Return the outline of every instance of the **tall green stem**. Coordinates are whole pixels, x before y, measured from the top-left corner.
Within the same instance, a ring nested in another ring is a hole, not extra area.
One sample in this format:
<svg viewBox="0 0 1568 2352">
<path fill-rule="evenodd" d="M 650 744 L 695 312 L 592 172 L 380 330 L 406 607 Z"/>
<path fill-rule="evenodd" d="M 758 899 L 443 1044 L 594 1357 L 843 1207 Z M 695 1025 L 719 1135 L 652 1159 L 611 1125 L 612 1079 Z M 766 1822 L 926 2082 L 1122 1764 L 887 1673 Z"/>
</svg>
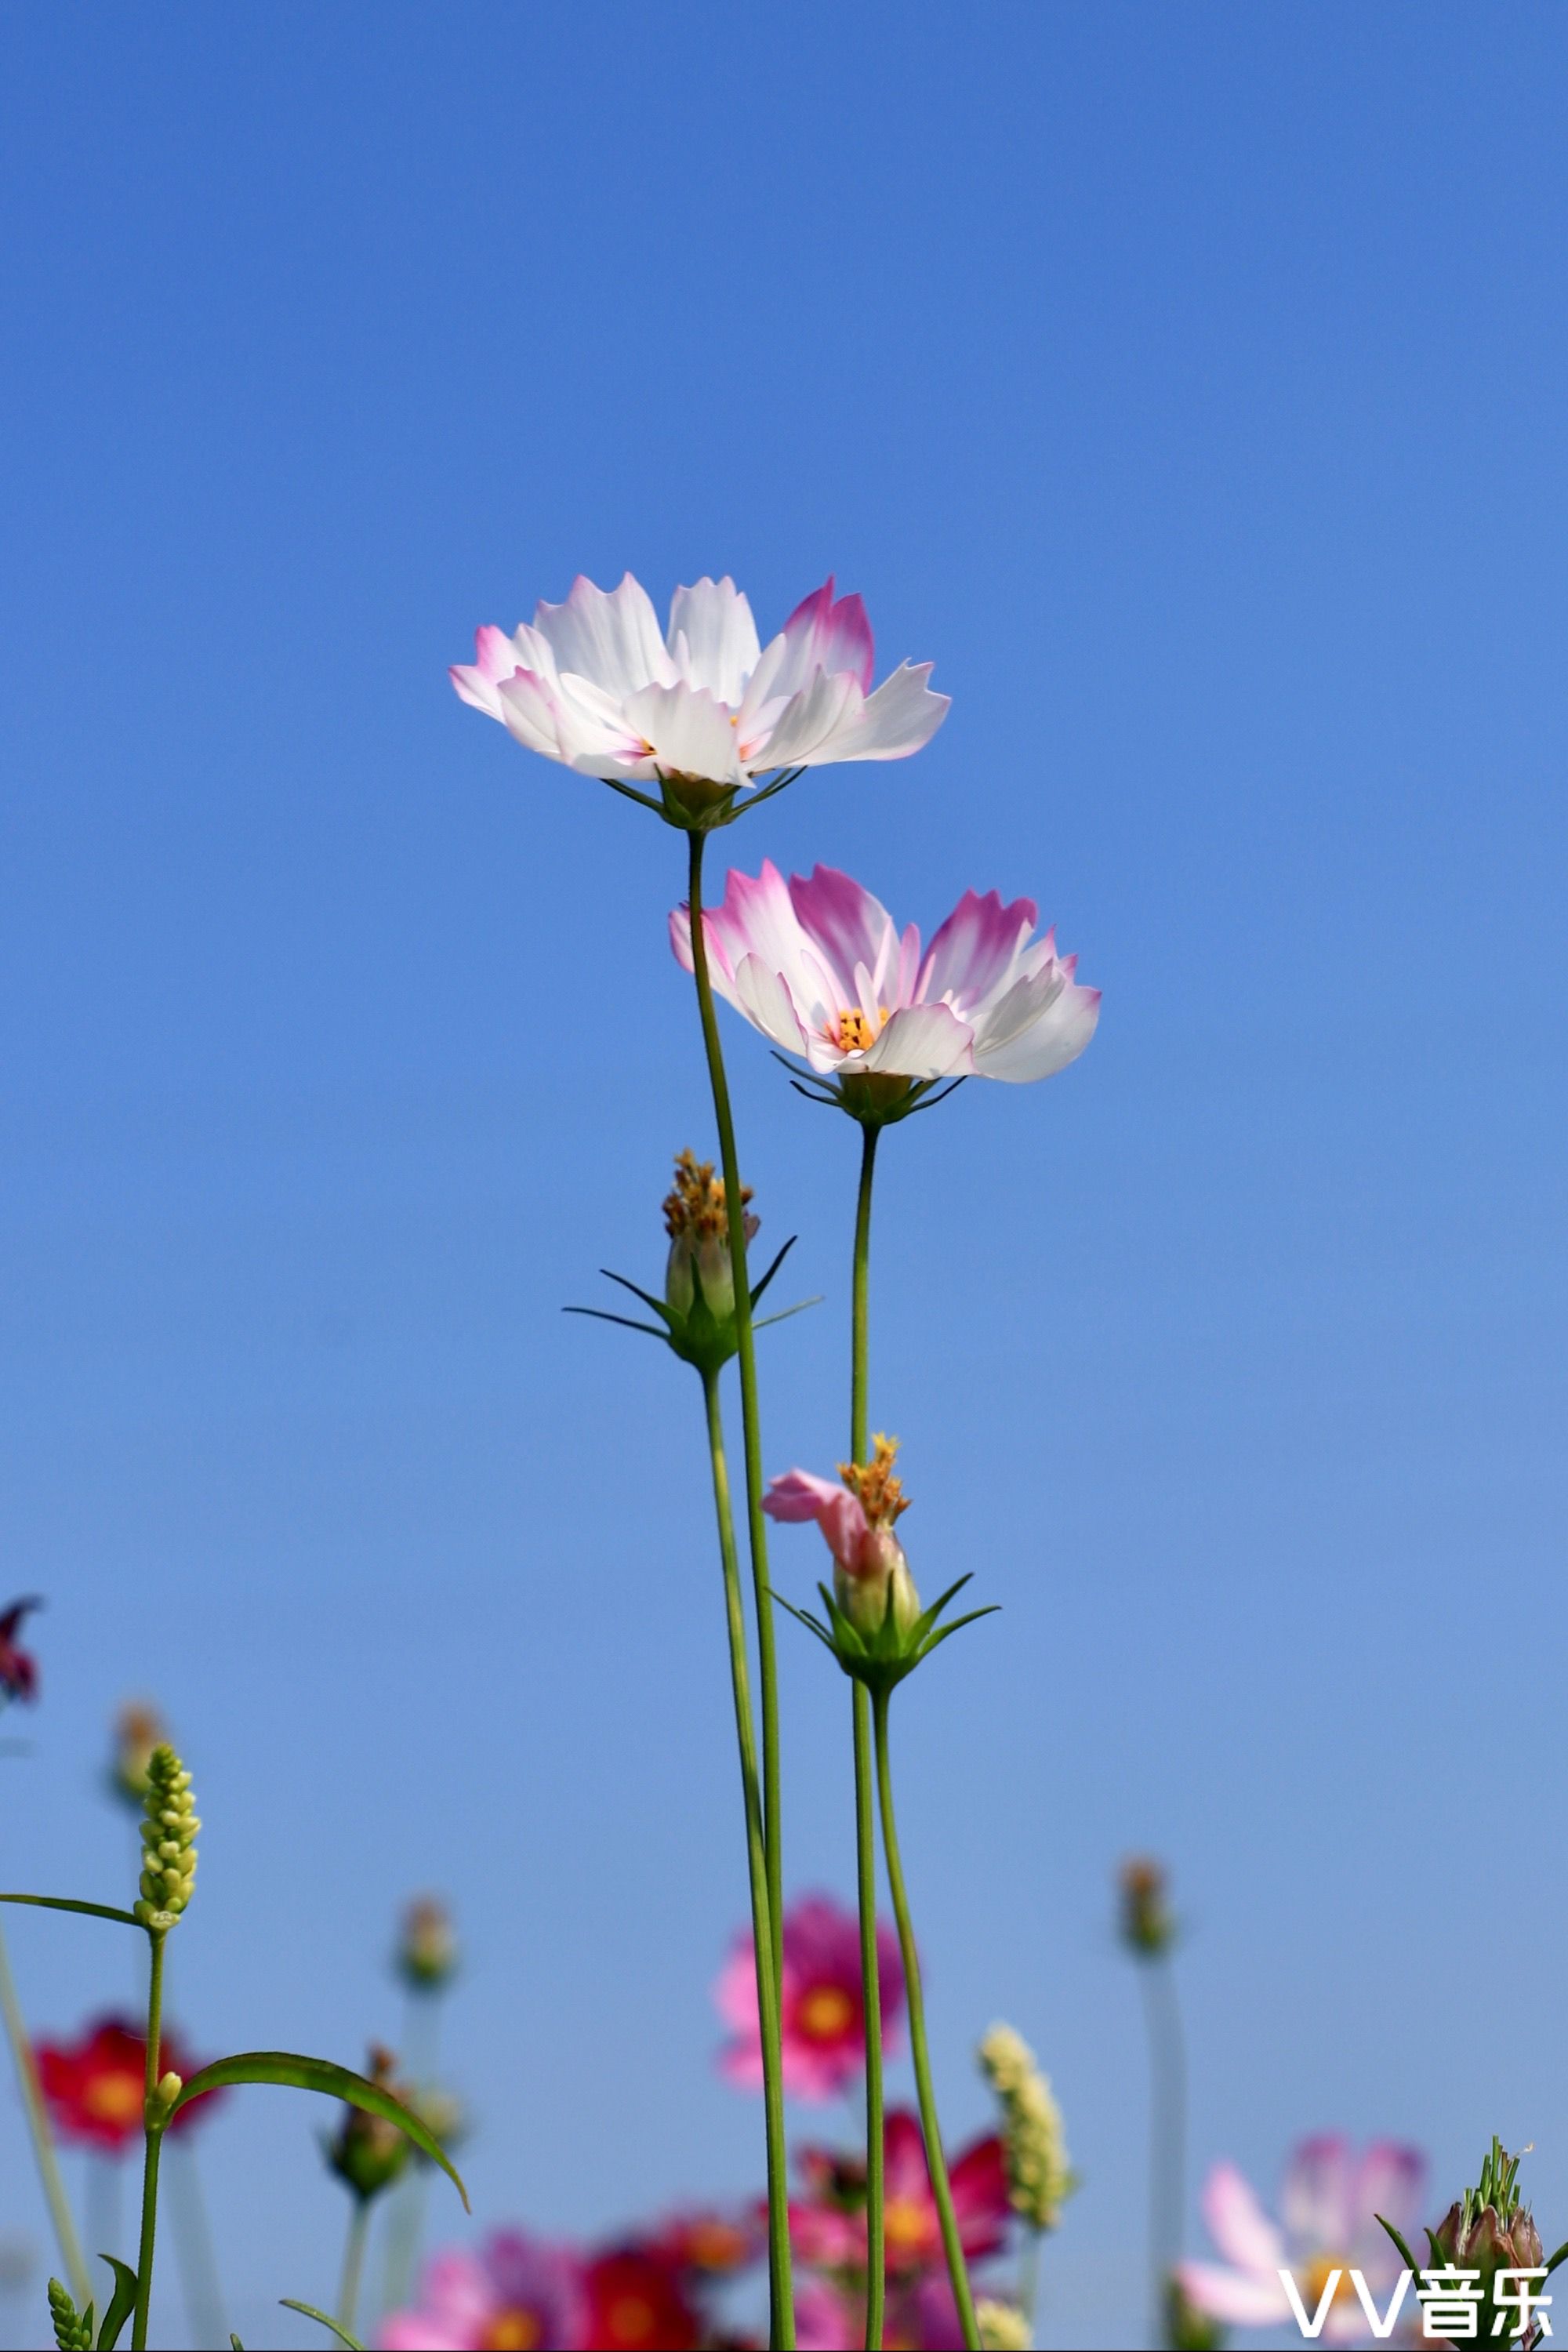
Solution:
<svg viewBox="0 0 1568 2352">
<path fill-rule="evenodd" d="M 782 1974 L 783 1874 L 778 1715 L 773 1612 L 769 1586 L 762 1443 L 741 1178 L 731 1104 L 711 983 L 701 898 L 704 834 L 689 833 L 689 898 L 693 969 L 725 1186 L 742 1406 L 749 1543 L 756 1612 L 762 1724 L 763 1822 L 775 1984 Z"/>
<path fill-rule="evenodd" d="M 780 2018 L 761 1794 L 759 1790 L 742 1592 L 717 1372 L 704 1370 L 702 1381 L 725 1596 L 732 1692 L 747 1836 L 753 1945 L 763 2057 L 768 2184 L 770 2297 L 774 2344 L 794 2345 L 794 2333 Z"/>
<path fill-rule="evenodd" d="M 967 2352 L 980 2352 L 981 2342 L 952 2202 L 931 2081 L 919 1964 L 901 1866 L 894 1811 L 888 1736 L 889 1694 L 883 1689 L 874 1699 L 876 1753 L 884 1850 L 905 1975 L 911 2050 L 925 2149 L 951 2281 Z"/>
<path fill-rule="evenodd" d="M 57 2152 L 38 2079 L 31 2042 L 26 2027 L 3 1936 L 0 1932 L 0 2009 L 26 2118 L 37 2172 L 77 2308 L 83 2309 L 92 2295 L 91 2283 L 59 2169 Z"/>
<path fill-rule="evenodd" d="M 340 2326 L 353 2334 L 368 2230 L 371 2201 L 369 2198 L 356 2194 L 353 2199 L 346 2240 L 338 2295 L 336 2315 Z"/>
<path fill-rule="evenodd" d="M 1157 2349 L 1166 2338 L 1166 2299 L 1170 2277 L 1181 2252 L 1184 2198 L 1186 2071 L 1184 2039 L 1173 1971 L 1167 1950 L 1142 1961 L 1139 1968 L 1149 2040 L 1151 2068 L 1151 2121 L 1149 2251 L 1151 2279 L 1150 2342 Z"/>
<path fill-rule="evenodd" d="M 155 2242 L 159 2165 L 164 2119 L 155 2107 L 154 2096 L 160 2079 L 161 2022 L 165 1930 L 149 1928 L 150 1969 L 144 2086 L 145 2147 L 142 2211 L 132 2352 L 143 2352 L 146 2347 Z"/>
<path fill-rule="evenodd" d="M 852 1725 L 856 1800 L 858 1884 L 866 2065 L 868 2291 L 865 2341 L 868 2352 L 877 2352 L 881 2343 L 885 2300 L 884 2158 L 885 2145 L 878 1939 L 871 1720 L 868 1693 L 858 1681 L 852 1683 Z M 872 1192 L 878 1128 L 862 1126 L 862 1152 L 853 1253 L 850 1461 L 862 1463 L 868 1456 L 868 1274 Z"/>
</svg>

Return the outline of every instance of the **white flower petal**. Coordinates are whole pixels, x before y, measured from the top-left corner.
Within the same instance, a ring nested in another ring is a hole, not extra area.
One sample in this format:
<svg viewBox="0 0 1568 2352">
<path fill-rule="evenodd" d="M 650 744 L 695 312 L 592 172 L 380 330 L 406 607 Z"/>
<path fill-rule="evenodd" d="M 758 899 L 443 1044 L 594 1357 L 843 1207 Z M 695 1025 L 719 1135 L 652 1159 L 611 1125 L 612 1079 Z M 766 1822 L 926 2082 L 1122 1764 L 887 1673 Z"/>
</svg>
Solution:
<svg viewBox="0 0 1568 2352">
<path fill-rule="evenodd" d="M 536 609 L 532 629 L 551 646 L 558 669 L 577 673 L 617 698 L 625 698 L 650 683 L 673 684 L 676 674 L 646 591 L 628 572 L 615 591 L 606 593 L 584 577 L 577 578 L 565 603 L 555 606 L 542 601 Z"/>
<path fill-rule="evenodd" d="M 1059 965 L 1049 973 L 1018 982 L 998 1011 L 1007 1016 L 993 1032 L 983 1028 L 976 1035 L 975 1069 L 980 1076 L 1024 1084 L 1048 1077 L 1066 1066 L 1084 1051 L 1096 1031 L 1101 992 L 1062 980 Z"/>
<path fill-rule="evenodd" d="M 820 762 L 903 758 L 921 749 L 935 732 L 950 708 L 950 698 L 931 692 L 927 685 L 933 665 L 904 663 L 855 710 L 847 710 L 837 729 L 816 747 L 812 756 Z"/>
<path fill-rule="evenodd" d="M 679 685 L 648 686 L 626 698 L 624 707 L 628 725 L 649 743 L 656 766 L 666 772 L 732 784 L 745 781 L 736 757 L 735 732 L 728 710 L 707 691 Z"/>
<path fill-rule="evenodd" d="M 800 1055 L 807 1055 L 809 1042 L 787 986 L 778 973 L 770 971 L 758 954 L 744 956 L 736 973 L 733 998 L 736 1006 L 754 1026 L 786 1052 Z"/>
<path fill-rule="evenodd" d="M 972 1034 L 944 1004 L 907 1007 L 892 1013 L 869 1049 L 855 1060 L 853 1067 L 922 1079 L 936 1079 L 973 1071 L 977 1067 L 972 1057 Z"/>
<path fill-rule="evenodd" d="M 678 588 L 672 600 L 668 641 L 670 653 L 686 684 L 706 688 L 732 710 L 740 709 L 748 681 L 758 662 L 761 648 L 749 602 L 728 575 L 717 583 L 706 576 L 692 586 Z M 684 638 L 684 660 L 678 649 L 678 640 Z"/>
<path fill-rule="evenodd" d="M 754 772 L 776 767 L 810 763 L 821 758 L 839 756 L 822 749 L 863 705 L 858 684 L 848 672 L 831 674 L 817 672 L 809 686 L 790 698 L 768 732 L 748 729 L 743 714 L 739 730 L 746 768 Z"/>
</svg>

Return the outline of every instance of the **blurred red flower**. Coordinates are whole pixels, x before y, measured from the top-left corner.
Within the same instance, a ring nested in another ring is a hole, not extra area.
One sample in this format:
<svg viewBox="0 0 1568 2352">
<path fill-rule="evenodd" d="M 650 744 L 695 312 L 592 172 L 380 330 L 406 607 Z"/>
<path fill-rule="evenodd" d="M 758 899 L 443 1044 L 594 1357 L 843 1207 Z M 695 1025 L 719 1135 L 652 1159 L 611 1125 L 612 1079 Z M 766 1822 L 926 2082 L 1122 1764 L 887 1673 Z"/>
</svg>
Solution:
<svg viewBox="0 0 1568 2352">
<path fill-rule="evenodd" d="M 110 2154 L 121 2154 L 142 2137 L 146 2041 L 143 2032 L 123 2020 L 113 2016 L 100 2020 L 75 2043 L 41 2042 L 35 2053 L 39 2080 L 54 2125 L 63 2138 L 89 2145 Z M 160 2039 L 160 2074 L 172 2070 L 188 2079 L 198 2064 L 174 2032 L 165 2032 Z M 213 2091 L 178 2110 L 169 2128 L 177 2133 L 222 2093 Z"/>
</svg>

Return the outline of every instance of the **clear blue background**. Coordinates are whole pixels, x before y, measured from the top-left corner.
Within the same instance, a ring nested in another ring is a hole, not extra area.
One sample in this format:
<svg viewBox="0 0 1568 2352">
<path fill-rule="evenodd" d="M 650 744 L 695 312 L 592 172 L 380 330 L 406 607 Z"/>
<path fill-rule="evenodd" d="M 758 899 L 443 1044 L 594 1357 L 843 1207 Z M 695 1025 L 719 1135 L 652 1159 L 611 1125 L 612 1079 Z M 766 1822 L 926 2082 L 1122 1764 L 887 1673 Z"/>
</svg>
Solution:
<svg viewBox="0 0 1568 2352">
<path fill-rule="evenodd" d="M 1145 2085 L 1135 1989 L 1109 1925 L 1117 1856 L 1152 1845 L 1176 1869 L 1194 2062 L 1193 2169 L 1228 2153 L 1268 2184 L 1296 2135 L 1325 2125 L 1425 2141 L 1447 2201 L 1492 2129 L 1524 2142 L 1550 2239 L 1568 2231 L 1561 1736 L 1544 1697 L 1563 1629 L 1564 1330 L 1564 16 L 1552 6 L 1170 6 L 426 7 L 17 8 L 0 24 L 0 268 L 4 273 L 3 1554 L 6 1586 L 44 1591 L 45 1700 L 7 1782 L 5 1878 L 114 1896 L 130 1840 L 94 1787 L 113 1703 L 159 1696 L 195 1767 L 206 1822 L 200 1900 L 174 1955 L 175 2011 L 207 2050 L 277 2042 L 348 2057 L 399 2019 L 384 1959 L 395 1901 L 427 1882 L 457 1903 L 469 1956 L 447 2047 L 477 2125 L 466 2160 L 481 2217 L 583 2231 L 761 2181 L 760 2115 L 716 2079 L 709 1985 L 745 1899 L 695 1384 L 643 1341 L 559 1317 L 606 1265 L 654 1279 L 668 1154 L 711 1142 L 688 985 L 663 944 L 679 839 L 458 706 L 443 666 L 574 577 L 737 575 L 767 632 L 831 568 L 868 599 L 880 659 L 933 658 L 952 717 L 916 761 L 819 772 L 722 844 L 740 859 L 842 863 L 928 928 L 968 883 L 1036 895 L 1106 999 L 1089 1055 L 1044 1087 L 975 1087 L 888 1142 L 878 1231 L 873 1419 L 905 1439 L 913 1563 L 930 1587 L 967 1568 L 1007 1612 L 949 1649 L 900 1704 L 908 1850 L 952 2133 L 984 2120 L 970 2047 L 1000 2012 L 1039 2045 L 1087 2180 L 1048 2262 L 1049 2325 L 1063 2341 L 1127 2343 L 1138 2323 Z M 800 1233 L 791 1275 L 828 1303 L 767 1339 L 768 1464 L 830 1465 L 842 1449 L 853 1130 L 800 1105 L 752 1035 L 729 1024 L 743 1143 L 768 1240 Z M 319 2172 L 306 2101 L 256 2091 L 210 2126 L 208 2179 L 239 2332 L 282 2342 L 271 2296 L 331 2294 L 344 2200 Z M 789 1878 L 850 1890 L 844 1687 L 785 1631 Z M 132 1981 L 113 1929 L 17 1917 L 9 1933 L 31 2013 L 63 2030 Z M 16 2122 L 0 2135 L 5 2210 L 42 2237 Z M 786 1588 L 819 1571 L 807 1532 L 776 1545 Z"/>
</svg>

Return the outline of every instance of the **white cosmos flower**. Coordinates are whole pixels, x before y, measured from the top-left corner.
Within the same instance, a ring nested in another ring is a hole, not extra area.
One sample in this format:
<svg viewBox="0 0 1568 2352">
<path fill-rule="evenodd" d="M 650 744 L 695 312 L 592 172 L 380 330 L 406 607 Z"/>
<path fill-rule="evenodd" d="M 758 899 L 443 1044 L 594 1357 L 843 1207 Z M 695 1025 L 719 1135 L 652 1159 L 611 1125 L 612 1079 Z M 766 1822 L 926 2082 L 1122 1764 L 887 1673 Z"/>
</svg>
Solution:
<svg viewBox="0 0 1568 2352">
<path fill-rule="evenodd" d="M 630 781 L 688 776 L 734 789 L 780 767 L 907 757 L 930 740 L 950 703 L 928 688 L 931 664 L 903 664 L 872 692 L 873 637 L 858 594 L 835 600 L 833 579 L 802 603 L 763 649 L 748 603 L 729 577 L 677 589 L 663 635 L 646 590 L 628 573 L 612 593 L 579 576 L 563 604 L 538 604 L 532 625 L 521 625 L 510 638 L 494 625 L 478 631 L 475 664 L 453 666 L 450 675 L 461 698 L 505 724 L 523 746 L 587 774 Z"/>
<path fill-rule="evenodd" d="M 1037 940 L 1037 908 L 1026 898 L 1005 905 L 998 894 L 967 891 L 922 953 L 919 929 L 911 924 L 900 934 L 882 904 L 847 875 L 822 866 L 788 882 L 769 861 L 755 878 L 731 870 L 721 904 L 704 912 L 713 988 L 772 1041 L 820 1074 L 868 1072 L 927 1081 L 968 1075 L 1024 1083 L 1057 1073 L 1085 1050 L 1098 1022 L 1100 992 L 1076 982 L 1076 956 L 1058 957 L 1054 932 Z M 669 918 L 673 950 L 687 971 L 692 969 L 689 911 L 683 905 Z"/>
</svg>

